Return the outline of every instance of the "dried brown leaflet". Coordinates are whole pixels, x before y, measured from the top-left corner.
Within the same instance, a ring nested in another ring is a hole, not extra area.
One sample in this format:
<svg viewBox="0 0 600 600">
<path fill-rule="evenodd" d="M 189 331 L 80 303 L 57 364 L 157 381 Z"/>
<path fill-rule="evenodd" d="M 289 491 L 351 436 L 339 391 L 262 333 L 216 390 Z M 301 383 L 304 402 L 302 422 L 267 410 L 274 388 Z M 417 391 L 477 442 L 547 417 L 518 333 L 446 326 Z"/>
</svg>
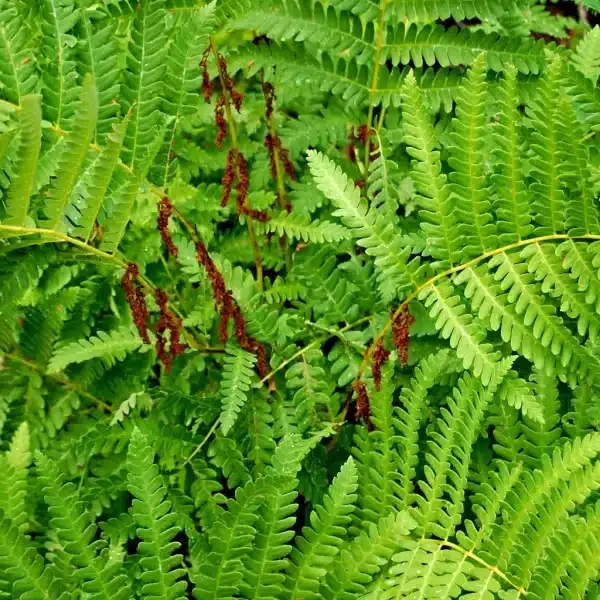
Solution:
<svg viewBox="0 0 600 600">
<path fill-rule="evenodd" d="M 355 415 L 357 420 L 362 420 L 367 426 L 371 426 L 370 415 L 370 405 L 366 385 L 362 380 L 356 380 L 353 384 L 353 389 L 357 396 L 356 409 Z"/>
<path fill-rule="evenodd" d="M 392 323 L 392 341 L 398 352 L 399 359 L 402 365 L 406 366 L 408 362 L 408 352 L 410 340 L 410 327 L 415 321 L 414 316 L 410 314 L 407 306 L 404 306 L 402 311 Z M 394 315 L 394 311 L 392 311 L 392 316 Z"/>
<path fill-rule="evenodd" d="M 183 353 L 187 346 L 181 343 L 181 334 L 182 322 L 172 313 L 168 310 L 168 295 L 163 291 L 157 288 L 156 295 L 156 301 L 159 307 L 160 313 L 159 321 L 155 324 L 156 342 L 156 350 L 158 358 L 164 365 L 168 373 L 171 370 L 173 361 L 176 356 Z M 166 331 L 169 331 L 169 352 L 166 351 L 166 340 L 164 336 Z"/>
<path fill-rule="evenodd" d="M 169 253 L 173 258 L 177 259 L 179 251 L 173 240 L 168 227 L 170 218 L 173 212 L 173 207 L 168 197 L 164 196 L 159 200 L 158 205 L 159 214 L 157 220 L 157 225 L 163 241 Z"/>
<path fill-rule="evenodd" d="M 383 341 L 381 339 L 372 357 L 371 369 L 376 390 L 380 391 L 381 386 L 382 368 L 387 361 L 391 353 L 389 350 L 385 349 Z"/>
<path fill-rule="evenodd" d="M 254 338 L 248 335 L 246 323 L 238 303 L 226 287 L 225 280 L 207 251 L 206 246 L 200 239 L 195 240 L 198 262 L 205 270 L 213 288 L 213 294 L 220 316 L 219 330 L 221 340 L 224 344 L 228 338 L 228 323 L 232 318 L 234 325 L 234 334 L 239 345 L 245 350 L 257 356 L 257 370 L 260 376 L 264 377 L 268 372 L 268 360 L 266 348 Z"/>
<path fill-rule="evenodd" d="M 142 340 L 146 344 L 151 344 L 148 334 L 148 324 L 149 314 L 144 293 L 142 287 L 136 283 L 136 279 L 139 278 L 139 270 L 137 265 L 133 263 L 128 263 L 127 268 L 122 279 L 122 287 L 129 305 L 134 323 Z"/>
</svg>

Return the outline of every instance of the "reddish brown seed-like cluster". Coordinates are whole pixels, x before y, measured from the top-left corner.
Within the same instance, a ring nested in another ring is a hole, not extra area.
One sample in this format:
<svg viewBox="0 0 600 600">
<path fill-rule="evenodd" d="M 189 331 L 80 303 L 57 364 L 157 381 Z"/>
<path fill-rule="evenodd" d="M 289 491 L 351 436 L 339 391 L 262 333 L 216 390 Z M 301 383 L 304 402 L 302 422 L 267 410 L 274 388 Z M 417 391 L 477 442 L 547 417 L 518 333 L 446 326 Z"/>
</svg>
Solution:
<svg viewBox="0 0 600 600">
<path fill-rule="evenodd" d="M 157 226 L 164 244 L 167 248 L 170 255 L 176 259 L 178 256 L 178 249 L 173 240 L 168 228 L 169 220 L 173 211 L 173 207 L 168 197 L 164 196 L 158 203 L 158 208 L 159 212 L 157 220 Z"/>
<path fill-rule="evenodd" d="M 151 344 L 148 334 L 148 326 L 149 312 L 147 307 L 144 293 L 142 287 L 135 282 L 139 275 L 139 270 L 136 264 L 129 263 L 122 279 L 122 286 L 132 314 L 133 319 L 141 339 L 146 344 Z"/>
<path fill-rule="evenodd" d="M 174 358 L 185 351 L 187 345 L 181 344 L 181 332 L 182 324 L 181 320 L 171 313 L 168 308 L 168 295 L 163 291 L 159 289 L 156 292 L 156 301 L 159 307 L 160 313 L 159 321 L 155 324 L 156 342 L 156 350 L 158 358 L 164 365 L 168 373 L 171 369 Z M 164 335 L 166 331 L 169 331 L 169 352 L 166 351 L 166 340 Z"/>
<path fill-rule="evenodd" d="M 222 191 L 221 206 L 226 206 L 230 200 L 232 188 L 237 177 L 238 182 L 235 187 L 236 193 L 237 211 L 239 215 L 243 214 L 261 222 L 265 222 L 269 220 L 268 214 L 264 211 L 258 211 L 251 208 L 247 204 L 249 185 L 249 177 L 247 163 L 243 154 L 234 148 L 230 148 L 227 154 L 225 173 L 222 179 Z"/>
<path fill-rule="evenodd" d="M 228 322 L 233 319 L 235 337 L 241 347 L 245 350 L 256 355 L 257 359 L 257 370 L 260 376 L 264 377 L 268 372 L 268 359 L 265 347 L 252 337 L 248 335 L 246 323 L 238 303 L 227 288 L 223 277 L 210 256 L 203 242 L 199 240 L 196 244 L 198 262 L 205 270 L 213 288 L 213 296 L 220 314 L 220 322 L 219 329 L 221 342 L 225 343 L 228 338 Z"/>
<path fill-rule="evenodd" d="M 217 127 L 217 134 L 215 138 L 215 143 L 220 150 L 222 148 L 222 144 L 225 139 L 227 135 L 227 125 L 225 117 L 225 98 L 221 95 L 218 99 L 215 108 L 215 123 Z"/>
<path fill-rule="evenodd" d="M 387 361 L 391 353 L 389 350 L 385 349 L 383 340 L 380 340 L 372 357 L 371 369 L 376 390 L 380 391 L 381 386 L 382 368 Z"/>
<path fill-rule="evenodd" d="M 399 315 L 393 320 L 392 327 L 392 341 L 397 350 L 400 361 L 403 366 L 406 366 L 408 362 L 408 352 L 410 340 L 410 335 L 409 328 L 415 321 L 415 317 L 409 313 L 407 305 L 405 305 Z M 392 311 L 392 319 L 394 313 Z"/>
<path fill-rule="evenodd" d="M 361 420 L 370 427 L 371 422 L 370 419 L 370 405 L 366 385 L 362 380 L 356 380 L 353 384 L 353 388 L 357 396 L 356 409 L 355 415 L 357 420 Z"/>
<path fill-rule="evenodd" d="M 208 70 L 208 58 L 211 50 L 211 46 L 208 46 L 205 50 L 203 54 L 202 59 L 200 63 L 200 67 L 202 72 L 202 93 L 206 103 L 209 103 L 213 94 L 214 88 Z"/>
</svg>

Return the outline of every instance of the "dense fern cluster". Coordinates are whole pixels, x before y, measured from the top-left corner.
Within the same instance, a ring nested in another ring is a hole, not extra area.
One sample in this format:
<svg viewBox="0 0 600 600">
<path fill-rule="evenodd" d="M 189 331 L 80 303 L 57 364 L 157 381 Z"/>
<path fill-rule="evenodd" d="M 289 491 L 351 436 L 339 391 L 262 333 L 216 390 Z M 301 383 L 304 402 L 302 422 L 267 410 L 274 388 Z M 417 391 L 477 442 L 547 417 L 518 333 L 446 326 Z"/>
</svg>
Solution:
<svg viewBox="0 0 600 600">
<path fill-rule="evenodd" d="M 560 3 L 528 0 L 227 0 L 0 0 L 0 597 L 22 599 L 376 600 L 445 598 L 484 599 L 592 599 L 600 595 L 600 357 L 600 90 L 600 35 L 597 0 Z"/>
</svg>

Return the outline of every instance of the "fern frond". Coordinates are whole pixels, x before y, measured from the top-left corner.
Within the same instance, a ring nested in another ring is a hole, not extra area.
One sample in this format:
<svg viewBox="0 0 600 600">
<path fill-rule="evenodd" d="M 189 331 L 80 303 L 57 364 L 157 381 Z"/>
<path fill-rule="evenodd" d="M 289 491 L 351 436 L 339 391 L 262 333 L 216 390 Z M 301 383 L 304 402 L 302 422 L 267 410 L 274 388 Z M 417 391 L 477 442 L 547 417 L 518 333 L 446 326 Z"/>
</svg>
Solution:
<svg viewBox="0 0 600 600">
<path fill-rule="evenodd" d="M 36 460 L 40 480 L 43 486 L 44 496 L 49 508 L 51 530 L 60 546 L 60 569 L 64 576 L 94 600 L 108 600 L 112 598 L 123 600 L 129 597 L 131 592 L 126 578 L 119 563 L 110 563 L 105 540 L 95 540 L 98 528 L 91 520 L 91 514 L 85 510 L 83 503 L 79 500 L 76 486 L 72 483 L 65 483 L 64 478 L 59 472 L 56 464 L 45 456 L 39 455 Z"/>
<path fill-rule="evenodd" d="M 33 54 L 30 46 L 31 32 L 22 15 L 15 6 L 3 6 L 0 10 L 0 74 L 3 86 L 0 93 L 3 98 L 16 105 L 21 105 L 23 97 L 33 93 L 37 84 L 37 76 Z"/>
<path fill-rule="evenodd" d="M 407 77 L 403 90 L 403 98 L 405 137 L 409 154 L 414 158 L 411 177 L 419 194 L 418 201 L 422 209 L 419 214 L 422 220 L 420 225 L 427 236 L 427 245 L 432 257 L 438 260 L 440 269 L 448 268 L 459 262 L 460 250 L 460 237 L 453 208 L 450 202 L 450 193 L 446 175 L 442 173 L 440 157 L 430 116 L 424 109 L 422 94 L 412 70 Z"/>
<path fill-rule="evenodd" d="M 572 62 L 576 69 L 595 84 L 600 76 L 600 26 L 595 26 L 587 32 L 577 45 L 575 53 L 572 56 Z"/>
<path fill-rule="evenodd" d="M 457 102 L 456 117 L 453 121 L 453 130 L 450 136 L 450 156 L 448 161 L 453 170 L 449 176 L 451 183 L 451 201 L 458 217 L 463 249 L 462 255 L 463 262 L 484 253 L 488 249 L 497 247 L 496 229 L 493 222 L 489 188 L 486 184 L 486 175 L 484 167 L 484 156 L 487 119 L 486 114 L 486 96 L 485 67 L 482 54 L 476 60 L 468 75 Z"/>
<path fill-rule="evenodd" d="M 245 577 L 243 585 L 244 595 L 249 600 L 277 600 L 285 596 L 285 576 L 283 572 L 287 564 L 287 558 L 292 548 L 289 543 L 294 535 L 293 526 L 296 520 L 295 514 L 298 505 L 294 502 L 297 496 L 296 486 L 297 482 L 292 476 L 274 478 L 274 487 L 267 492 L 265 499 L 261 505 L 256 527 L 256 536 L 254 540 L 252 552 L 246 557 L 244 573 Z"/>
<path fill-rule="evenodd" d="M 70 222 L 75 225 L 75 235 L 87 241 L 89 240 L 112 181 L 114 172 L 117 166 L 129 120 L 127 116 L 124 121 L 113 127 L 113 132 L 106 134 L 106 144 L 104 148 L 82 175 L 72 192 L 69 205 L 66 210 L 66 214 Z"/>
<path fill-rule="evenodd" d="M 166 138 L 167 143 L 163 174 L 160 180 L 162 185 L 166 187 L 175 175 L 175 165 L 170 153 L 183 118 L 192 114 L 197 108 L 200 99 L 199 92 L 201 81 L 201 74 L 198 67 L 202 54 L 208 43 L 208 37 L 215 24 L 215 2 L 195 11 L 190 15 L 180 17 L 175 27 L 174 37 L 168 57 L 168 62 L 163 93 L 164 97 L 164 111 L 174 119 L 169 126 Z"/>
<path fill-rule="evenodd" d="M 447 280 L 442 280 L 422 291 L 419 297 L 430 310 L 429 314 L 435 321 L 435 327 L 444 339 L 449 339 L 450 346 L 456 349 L 457 355 L 462 361 L 465 369 L 472 369 L 476 377 L 481 378 L 484 385 L 488 385 L 496 376 L 500 353 L 493 350 L 492 345 L 484 341 L 486 336 L 482 324 L 475 320 L 461 300 L 453 285 Z"/>
<path fill-rule="evenodd" d="M 418 259 L 414 259 L 409 264 L 410 250 L 399 246 L 399 240 L 392 232 L 392 223 L 388 222 L 362 198 L 359 190 L 333 161 L 316 151 L 309 151 L 308 156 L 309 166 L 318 187 L 333 203 L 336 208 L 334 215 L 340 217 L 344 225 L 351 229 L 354 236 L 358 238 L 358 244 L 365 248 L 367 254 L 375 256 L 375 263 L 380 271 L 378 279 L 383 290 L 392 285 L 396 294 L 400 295 L 419 285 L 420 268 Z"/>
<path fill-rule="evenodd" d="M 124 161 L 137 173 L 140 168 L 140 162 L 144 163 L 148 145 L 152 145 L 161 118 L 162 94 L 166 69 L 165 56 L 167 45 L 165 0 L 142 0 L 133 20 L 127 56 L 127 69 L 124 73 L 122 92 L 124 100 L 124 110 L 133 112 L 125 142 Z"/>
<path fill-rule="evenodd" d="M 568 153 L 562 133 L 561 73 L 563 64 L 558 56 L 552 55 L 546 72 L 537 89 L 538 94 L 530 111 L 532 132 L 530 145 L 532 154 L 530 176 L 535 180 L 530 187 L 533 197 L 532 206 L 535 212 L 536 235 L 540 236 L 565 232 L 566 217 L 566 199 L 563 187 L 565 175 L 563 163 L 560 158 Z"/>
<path fill-rule="evenodd" d="M 356 499 L 357 479 L 357 470 L 353 459 L 349 458 L 333 481 L 322 505 L 315 507 L 309 518 L 310 525 L 305 526 L 302 531 L 302 537 L 297 538 L 295 546 L 290 556 L 291 561 L 287 570 L 289 577 L 287 587 L 289 600 L 316 600 L 319 596 L 318 591 L 329 566 L 338 552 L 353 509 L 353 504 Z"/>
<path fill-rule="evenodd" d="M 104 362 L 110 366 L 118 360 L 123 360 L 128 353 L 138 350 L 144 351 L 149 347 L 141 348 L 142 341 L 134 330 L 126 325 L 109 333 L 100 331 L 88 340 L 83 339 L 57 348 L 48 366 L 48 373 L 55 373 L 62 370 L 72 363 L 79 363 L 98 358 L 102 358 Z"/>
<path fill-rule="evenodd" d="M 326 243 L 338 242 L 351 237 L 350 231 L 341 225 L 327 221 L 312 220 L 306 215 L 282 212 L 281 214 L 272 217 L 260 230 L 276 233 L 280 236 L 284 235 L 291 239 L 301 240 L 305 242 L 316 243 Z"/>
<path fill-rule="evenodd" d="M 117 100 L 119 96 L 121 70 L 120 61 L 122 52 L 118 42 L 117 34 L 118 30 L 116 21 L 101 18 L 100 14 L 89 0 L 76 0 L 77 5 L 81 16 L 77 25 L 77 32 L 80 40 L 78 57 L 83 68 L 83 74 L 90 73 L 96 86 L 98 113 L 98 117 L 95 138 L 96 143 L 104 143 L 107 135 L 111 132 L 119 111 L 119 104 Z"/>
<path fill-rule="evenodd" d="M 527 186 L 522 167 L 521 147 L 523 143 L 520 132 L 520 115 L 518 108 L 517 70 L 509 67 L 505 74 L 505 79 L 498 89 L 498 99 L 499 119 L 495 126 L 492 137 L 496 146 L 493 151 L 494 163 L 494 172 L 492 179 L 496 196 L 493 203 L 494 211 L 498 219 L 499 242 L 504 245 L 525 239 L 531 236 L 533 229 L 527 193 Z"/>
<path fill-rule="evenodd" d="M 0 459 L 0 465 L 3 475 L 3 485 L 0 491 L 0 508 L 11 522 L 21 533 L 27 529 L 27 514 L 25 502 L 27 488 L 28 468 L 31 461 L 29 428 L 27 422 L 23 422 L 14 434 L 8 451 Z"/>
<path fill-rule="evenodd" d="M 187 582 L 179 580 L 185 575 L 185 570 L 182 566 L 182 554 L 174 554 L 181 544 L 172 540 L 178 532 L 176 525 L 177 516 L 171 509 L 171 504 L 166 498 L 167 492 L 157 466 L 154 462 L 154 454 L 144 435 L 137 427 L 133 431 L 127 456 L 128 488 L 134 497 L 131 509 L 132 517 L 138 526 L 137 535 L 142 541 L 138 545 L 138 552 L 142 555 L 140 560 L 141 574 L 141 591 L 148 600 L 178 600 L 186 597 Z"/>
<path fill-rule="evenodd" d="M 39 95 L 25 96 L 21 99 L 22 111 L 19 117 L 20 130 L 19 143 L 11 181 L 6 200 L 6 218 L 3 222 L 8 225 L 19 226 L 24 226 L 27 222 L 31 195 L 34 187 L 41 144 L 41 99 Z"/>
<path fill-rule="evenodd" d="M 222 410 L 220 420 L 220 424 L 223 434 L 227 435 L 237 420 L 240 411 L 247 401 L 247 392 L 250 390 L 254 373 L 253 367 L 257 357 L 241 349 L 231 348 L 223 361 L 223 369 L 220 390 Z"/>
<path fill-rule="evenodd" d="M 55 579 L 50 569 L 46 567 L 44 561 L 25 535 L 19 532 L 18 528 L 13 525 L 2 509 L 0 509 L 0 569 L 1 575 L 0 584 L 7 580 L 11 587 L 12 597 L 23 598 L 30 600 L 68 600 L 69 596 L 67 593 L 61 595 L 62 584 Z"/>
<path fill-rule="evenodd" d="M 44 69 L 42 75 L 42 81 L 44 93 L 44 116 L 59 129 L 68 130 L 70 121 L 74 114 L 78 91 L 77 75 L 75 57 L 75 47 L 78 39 L 72 33 L 80 17 L 79 11 L 75 5 L 75 0 L 44 0 L 40 3 L 41 25 L 43 36 L 42 45 L 48 64 Z"/>
<path fill-rule="evenodd" d="M 452 18 L 459 20 L 477 18 L 484 19 L 499 15 L 510 5 L 510 0 L 467 0 L 459 3 L 442 0 L 396 0 L 393 5 L 394 15 L 399 20 L 405 19 L 410 22 L 430 22 L 440 19 L 446 20 Z"/>
<path fill-rule="evenodd" d="M 258 517 L 257 510 L 268 494 L 273 492 L 268 489 L 273 485 L 269 478 L 260 478 L 255 482 L 250 481 L 245 486 L 236 488 L 235 498 L 228 500 L 228 509 L 212 526 L 209 532 L 210 551 L 203 561 L 194 566 L 195 575 L 194 579 L 195 587 L 193 593 L 198 600 L 214 600 L 235 598 L 243 584 L 244 578 L 244 562 L 251 548 L 251 544 L 256 534 L 255 524 Z"/>
<path fill-rule="evenodd" d="M 98 109 L 97 96 L 94 82 L 89 75 L 84 80 L 80 102 L 73 123 L 73 129 L 67 138 L 59 160 L 56 176 L 45 201 L 45 216 L 47 220 L 46 227 L 52 229 L 64 228 L 63 215 L 83 164 L 95 131 Z"/>
<path fill-rule="evenodd" d="M 416 524 L 406 511 L 393 512 L 386 517 L 382 517 L 377 524 L 371 524 L 368 530 L 352 541 L 336 558 L 328 573 L 326 583 L 322 588 L 322 597 L 327 600 L 349 600 L 362 596 L 367 592 L 368 586 L 373 579 L 399 548 L 398 540 L 408 535 Z"/>
</svg>

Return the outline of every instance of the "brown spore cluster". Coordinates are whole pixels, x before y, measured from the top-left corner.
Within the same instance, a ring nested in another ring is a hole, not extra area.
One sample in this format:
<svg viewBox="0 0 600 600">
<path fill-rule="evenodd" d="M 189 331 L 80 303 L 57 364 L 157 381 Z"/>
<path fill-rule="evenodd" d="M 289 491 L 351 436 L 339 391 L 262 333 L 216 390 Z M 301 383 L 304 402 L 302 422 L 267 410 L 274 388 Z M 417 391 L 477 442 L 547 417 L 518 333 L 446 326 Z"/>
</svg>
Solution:
<svg viewBox="0 0 600 600">
<path fill-rule="evenodd" d="M 173 240 L 168 227 L 170 218 L 173 212 L 173 207 L 168 197 L 164 196 L 158 201 L 158 211 L 157 226 L 164 244 L 167 248 L 168 252 L 173 258 L 177 259 L 179 251 Z"/>
<path fill-rule="evenodd" d="M 376 391 L 380 391 L 381 386 L 382 368 L 385 364 L 390 356 L 391 352 L 384 347 L 383 340 L 380 340 L 373 354 L 372 359 L 371 368 Z"/>
<path fill-rule="evenodd" d="M 272 124 L 272 120 L 276 96 L 274 88 L 272 84 L 268 82 L 264 82 L 262 86 L 266 106 L 265 115 L 268 125 L 268 131 L 265 138 L 264 144 L 267 149 L 269 161 L 271 178 L 276 181 L 277 177 L 276 152 L 281 161 L 287 176 L 294 181 L 297 179 L 294 165 L 290 158 L 288 150 L 284 147 L 280 138 L 274 131 Z M 287 212 L 291 212 L 292 208 L 291 204 L 287 198 L 280 198 L 282 204 Z"/>
<path fill-rule="evenodd" d="M 356 411 L 355 415 L 357 420 L 361 420 L 370 427 L 371 426 L 370 413 L 370 403 L 365 382 L 359 379 L 353 383 L 353 389 L 357 396 L 356 407 Z"/>
<path fill-rule="evenodd" d="M 159 289 L 156 292 L 156 299 L 160 312 L 160 317 L 155 326 L 156 340 L 156 351 L 159 359 L 165 367 L 167 372 L 170 372 L 174 358 L 178 355 L 184 352 L 187 346 L 181 343 L 181 336 L 182 322 L 172 313 L 168 310 L 168 295 L 163 291 Z M 167 341 L 164 334 L 169 331 L 169 350 L 167 353 L 166 346 Z"/>
<path fill-rule="evenodd" d="M 237 179 L 237 184 L 235 185 L 237 209 L 238 215 L 246 215 L 253 219 L 263 222 L 269 221 L 269 216 L 267 212 L 255 210 L 248 206 L 249 176 L 247 162 L 243 154 L 234 148 L 230 148 L 227 154 L 225 173 L 222 179 L 222 191 L 221 206 L 226 206 L 229 202 L 234 184 Z"/>
<path fill-rule="evenodd" d="M 392 341 L 398 352 L 399 360 L 404 367 L 408 364 L 408 352 L 410 340 L 410 334 L 409 330 L 411 325 L 415 322 L 414 316 L 410 314 L 408 307 L 404 305 L 399 315 L 392 321 Z M 393 319 L 394 312 L 392 312 L 392 317 Z"/>
<path fill-rule="evenodd" d="M 142 288 L 136 281 L 139 277 L 139 270 L 137 265 L 133 263 L 129 263 L 126 269 L 121 282 L 127 301 L 129 305 L 134 323 L 142 340 L 146 344 L 151 344 L 148 334 L 148 324 L 149 314 L 144 293 Z"/>
<path fill-rule="evenodd" d="M 248 334 L 246 322 L 237 302 L 227 288 L 223 277 L 210 256 L 204 243 L 198 239 L 196 247 L 198 262 L 205 270 L 213 288 L 213 294 L 220 316 L 219 330 L 221 342 L 226 343 L 229 337 L 228 328 L 229 321 L 233 320 L 235 337 L 241 348 L 257 356 L 257 372 L 263 378 L 268 372 L 268 358 L 264 346 Z"/>
</svg>

